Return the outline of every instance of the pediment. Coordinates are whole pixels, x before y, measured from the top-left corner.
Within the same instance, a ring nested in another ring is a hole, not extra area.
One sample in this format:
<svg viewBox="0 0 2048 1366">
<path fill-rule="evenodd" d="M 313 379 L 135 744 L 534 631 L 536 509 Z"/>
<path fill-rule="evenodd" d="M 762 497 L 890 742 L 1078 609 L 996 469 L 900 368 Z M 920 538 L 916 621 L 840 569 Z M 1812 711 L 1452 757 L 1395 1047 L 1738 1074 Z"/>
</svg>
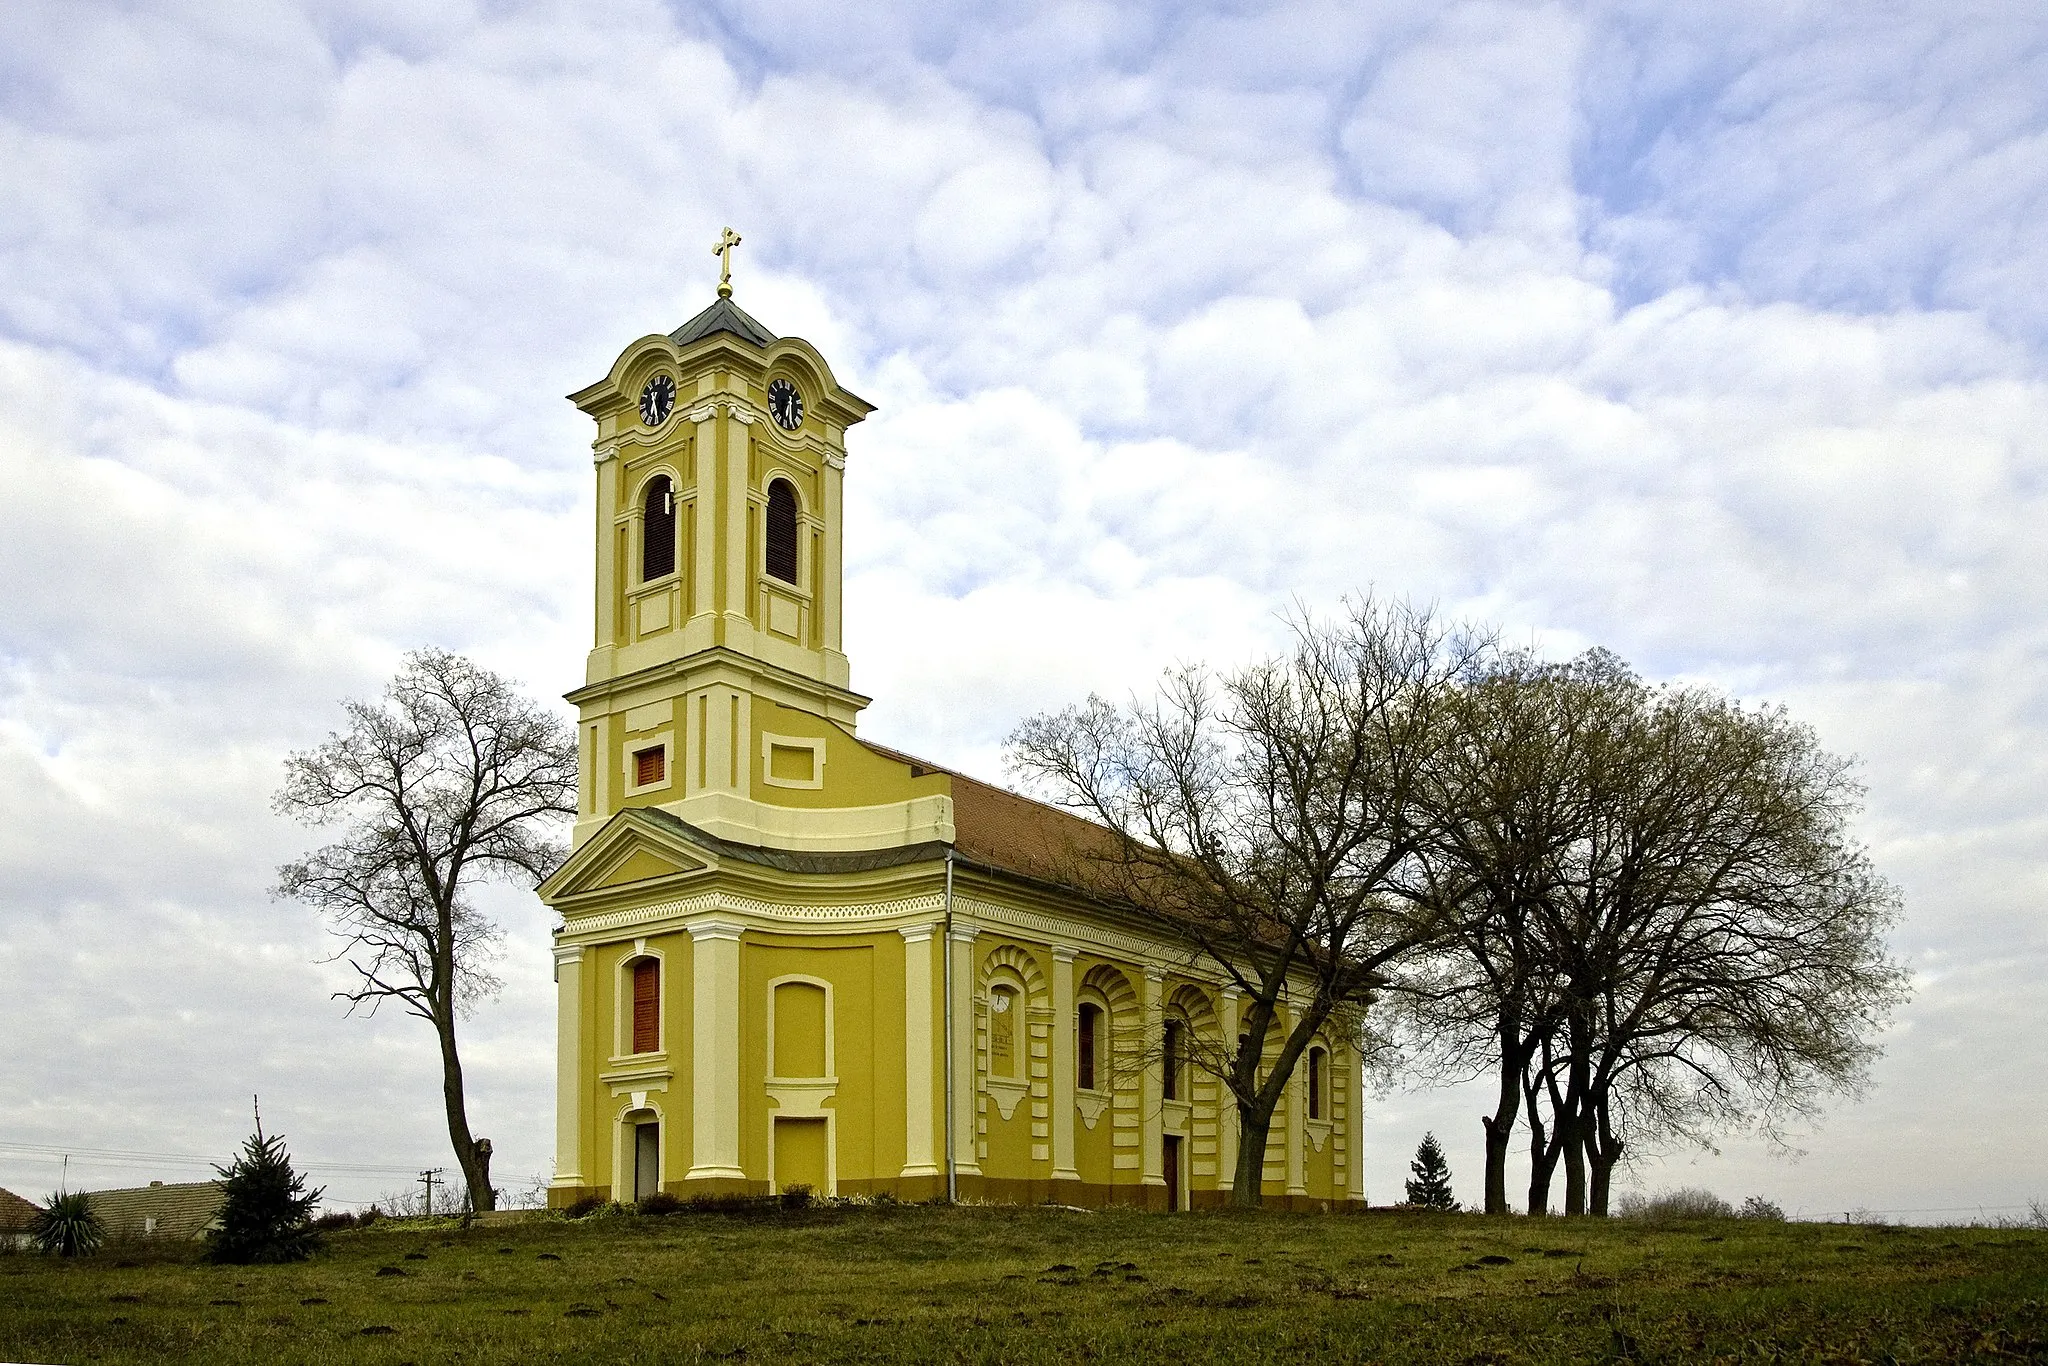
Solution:
<svg viewBox="0 0 2048 1366">
<path fill-rule="evenodd" d="M 595 893 L 627 891 L 704 873 L 716 867 L 710 855 L 690 842 L 686 834 L 658 815 L 629 808 L 618 813 L 580 848 L 539 888 L 540 897 L 551 906 Z"/>
</svg>

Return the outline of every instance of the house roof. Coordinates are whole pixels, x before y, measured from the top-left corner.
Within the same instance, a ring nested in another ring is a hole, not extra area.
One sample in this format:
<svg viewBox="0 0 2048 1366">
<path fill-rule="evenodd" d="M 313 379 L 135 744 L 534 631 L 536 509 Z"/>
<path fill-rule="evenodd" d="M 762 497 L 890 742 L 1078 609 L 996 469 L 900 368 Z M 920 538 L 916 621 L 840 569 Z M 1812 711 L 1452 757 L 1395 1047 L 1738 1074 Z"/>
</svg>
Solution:
<svg viewBox="0 0 2048 1366">
<path fill-rule="evenodd" d="M 40 1211 L 40 1207 L 13 1192 L 0 1187 L 0 1232 L 12 1232 L 25 1229 Z"/>
<path fill-rule="evenodd" d="M 669 335 L 671 341 L 681 347 L 721 332 L 731 333 L 762 347 L 772 345 L 777 339 L 775 335 L 739 308 L 727 297 L 722 297 Z"/>
<path fill-rule="evenodd" d="M 216 1221 L 224 1197 L 218 1181 L 189 1183 L 158 1183 L 143 1187 L 88 1192 L 92 1206 L 112 1237 L 148 1235 L 195 1239 Z"/>
</svg>

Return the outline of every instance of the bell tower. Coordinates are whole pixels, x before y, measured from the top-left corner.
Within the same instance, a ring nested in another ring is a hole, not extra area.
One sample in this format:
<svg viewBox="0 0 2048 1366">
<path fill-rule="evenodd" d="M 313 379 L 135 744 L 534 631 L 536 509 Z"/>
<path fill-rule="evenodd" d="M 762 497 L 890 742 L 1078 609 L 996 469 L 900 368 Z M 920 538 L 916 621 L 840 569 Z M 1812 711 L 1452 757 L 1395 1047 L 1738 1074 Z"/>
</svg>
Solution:
<svg viewBox="0 0 2048 1366">
<path fill-rule="evenodd" d="M 730 251 L 739 239 L 728 229 L 717 250 L 724 264 L 717 300 L 674 332 L 643 337 L 625 348 L 604 378 L 569 397 L 596 421 L 596 632 L 583 686 L 567 696 L 579 709 L 583 793 L 576 830 L 578 844 L 624 805 L 656 805 L 727 838 L 759 826 L 749 806 L 822 786 L 825 738 L 791 737 L 787 756 L 755 742 L 768 732 L 850 733 L 868 699 L 852 691 L 841 638 L 842 493 L 846 431 L 874 409 L 839 385 L 819 351 L 801 339 L 776 337 L 731 300 Z M 805 746 L 815 744 L 813 770 L 804 771 Z"/>
</svg>

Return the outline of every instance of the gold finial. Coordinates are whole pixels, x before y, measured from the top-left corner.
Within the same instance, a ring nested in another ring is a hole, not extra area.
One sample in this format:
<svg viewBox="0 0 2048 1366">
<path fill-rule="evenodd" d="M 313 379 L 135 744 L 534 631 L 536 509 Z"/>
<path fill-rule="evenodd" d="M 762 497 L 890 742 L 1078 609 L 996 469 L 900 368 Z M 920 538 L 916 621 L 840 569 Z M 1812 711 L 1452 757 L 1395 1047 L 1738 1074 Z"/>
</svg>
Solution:
<svg viewBox="0 0 2048 1366">
<path fill-rule="evenodd" d="M 714 255 L 721 257 L 721 277 L 717 292 L 721 298 L 731 298 L 732 292 L 730 277 L 731 250 L 742 242 L 742 238 L 728 226 L 723 229 L 720 242 L 714 249 Z"/>
</svg>

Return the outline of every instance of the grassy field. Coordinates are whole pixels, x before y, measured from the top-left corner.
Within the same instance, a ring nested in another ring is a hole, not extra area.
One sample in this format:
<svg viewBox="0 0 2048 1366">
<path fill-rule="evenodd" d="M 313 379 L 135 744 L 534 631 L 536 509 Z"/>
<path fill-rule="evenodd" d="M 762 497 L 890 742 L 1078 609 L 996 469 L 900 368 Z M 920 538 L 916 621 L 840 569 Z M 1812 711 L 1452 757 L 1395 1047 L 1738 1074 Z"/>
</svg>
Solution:
<svg viewBox="0 0 2048 1366">
<path fill-rule="evenodd" d="M 2048 1232 L 1717 1222 L 1680 1225 L 1438 1216 L 1155 1215 L 1007 1209 L 884 1207 L 769 1214 L 549 1219 L 486 1228 L 402 1222 L 334 1235 L 314 1262 L 284 1267 L 219 1267 L 116 1248 L 74 1264 L 28 1255 L 0 1256 L 0 1360 L 33 1362 L 311 1362 L 940 1361 L 1211 1361 L 1372 1360 L 1428 1362 L 2048 1360 Z"/>
</svg>

